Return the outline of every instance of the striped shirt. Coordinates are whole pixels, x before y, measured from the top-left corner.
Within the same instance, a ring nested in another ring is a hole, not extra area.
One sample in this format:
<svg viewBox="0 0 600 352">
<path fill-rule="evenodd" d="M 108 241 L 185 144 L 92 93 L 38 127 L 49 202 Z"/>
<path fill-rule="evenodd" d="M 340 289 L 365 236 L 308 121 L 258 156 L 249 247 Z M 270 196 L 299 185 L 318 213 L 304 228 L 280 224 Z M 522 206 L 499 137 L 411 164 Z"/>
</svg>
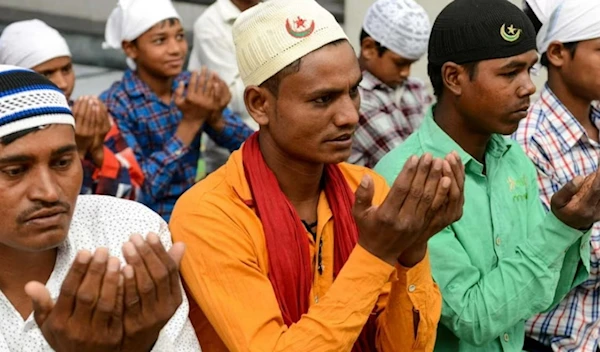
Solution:
<svg viewBox="0 0 600 352">
<path fill-rule="evenodd" d="M 373 168 L 382 157 L 401 143 L 419 127 L 428 108 L 432 101 L 432 97 L 427 91 L 424 83 L 420 79 L 409 77 L 400 88 L 392 89 L 367 71 L 363 71 L 363 79 L 359 86 L 361 101 L 359 123 L 354 138 L 351 156 L 348 161 L 353 164 Z"/>
<path fill-rule="evenodd" d="M 513 136 L 523 147 L 526 153 L 536 166 L 541 200 L 545 208 L 549 212 L 551 196 L 564 185 L 578 175 L 584 176 L 597 171 L 600 154 L 600 145 L 591 139 L 583 127 L 559 100 L 547 85 L 542 91 L 539 100 L 532 106 L 526 119 L 521 122 L 517 131 Z M 596 223 L 593 228 L 591 239 L 591 265 L 589 278 L 566 296 L 558 306 L 546 313 L 537 315 L 528 321 L 526 331 L 530 337 L 560 352 L 574 351 L 581 352 L 597 352 L 600 326 L 600 224 Z M 600 110 L 592 107 L 590 119 L 600 129 Z"/>
</svg>

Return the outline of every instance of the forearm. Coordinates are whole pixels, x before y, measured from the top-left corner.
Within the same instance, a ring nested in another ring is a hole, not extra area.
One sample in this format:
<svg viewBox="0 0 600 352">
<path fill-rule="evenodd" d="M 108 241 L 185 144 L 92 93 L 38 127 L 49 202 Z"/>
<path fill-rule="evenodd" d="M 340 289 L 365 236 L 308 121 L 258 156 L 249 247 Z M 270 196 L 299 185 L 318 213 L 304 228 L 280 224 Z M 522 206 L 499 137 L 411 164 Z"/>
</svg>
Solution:
<svg viewBox="0 0 600 352">
<path fill-rule="evenodd" d="M 204 128 L 211 139 L 218 145 L 227 149 L 232 152 L 238 149 L 241 145 L 254 131 L 247 126 L 241 119 L 241 118 L 230 111 L 226 109 L 219 123 L 220 125 L 214 125 L 221 130 L 214 129 L 211 125 L 206 124 Z"/>
<path fill-rule="evenodd" d="M 204 122 L 202 121 L 192 121 L 183 119 L 180 123 L 176 131 L 175 136 L 181 141 L 184 146 L 190 146 L 198 134 L 198 133 Z"/>
<path fill-rule="evenodd" d="M 173 178 L 179 166 L 177 161 L 186 155 L 191 149 L 187 146 L 176 136 L 175 136 L 165 144 L 162 150 L 153 153 L 146 157 L 142 158 L 138 157 L 139 160 L 142 160 L 141 165 L 144 177 L 143 190 L 147 195 L 156 199 L 162 197 L 163 193 L 170 187 Z"/>
<path fill-rule="evenodd" d="M 434 270 L 436 279 L 444 289 L 443 294 L 448 307 L 444 312 L 446 325 L 458 337 L 476 345 L 484 344 L 496 338 L 505 330 L 547 308 L 551 305 L 560 276 L 560 269 L 552 263 L 563 259 L 564 253 L 580 236 L 576 230 L 570 229 L 555 218 L 547 217 L 529 235 L 526 241 L 517 247 L 513 255 L 501 259 L 495 268 L 483 276 L 477 268 L 472 267 L 468 258 L 458 260 L 445 252 L 452 252 L 444 242 L 430 243 L 430 247 L 438 262 Z"/>
</svg>

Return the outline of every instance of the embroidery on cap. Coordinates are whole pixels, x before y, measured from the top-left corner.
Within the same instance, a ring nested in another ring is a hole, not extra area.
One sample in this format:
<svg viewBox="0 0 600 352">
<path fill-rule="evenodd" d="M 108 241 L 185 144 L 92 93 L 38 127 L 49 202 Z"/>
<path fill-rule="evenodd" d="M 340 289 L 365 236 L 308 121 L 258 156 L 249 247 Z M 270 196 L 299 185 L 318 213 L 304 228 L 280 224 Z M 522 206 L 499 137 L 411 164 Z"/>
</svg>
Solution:
<svg viewBox="0 0 600 352">
<path fill-rule="evenodd" d="M 515 28 L 512 24 L 508 27 L 506 27 L 506 24 L 503 24 L 500 30 L 501 37 L 506 41 L 509 42 L 514 42 L 520 38 L 522 31 L 523 30 Z"/>
<path fill-rule="evenodd" d="M 290 19 L 286 19 L 286 29 L 288 33 L 292 36 L 296 38 L 304 38 L 310 36 L 314 32 L 315 28 L 315 22 L 312 20 L 310 26 L 307 27 L 307 20 L 297 16 L 298 19 L 292 20 L 290 24 Z M 292 24 L 293 23 L 293 27 Z"/>
</svg>

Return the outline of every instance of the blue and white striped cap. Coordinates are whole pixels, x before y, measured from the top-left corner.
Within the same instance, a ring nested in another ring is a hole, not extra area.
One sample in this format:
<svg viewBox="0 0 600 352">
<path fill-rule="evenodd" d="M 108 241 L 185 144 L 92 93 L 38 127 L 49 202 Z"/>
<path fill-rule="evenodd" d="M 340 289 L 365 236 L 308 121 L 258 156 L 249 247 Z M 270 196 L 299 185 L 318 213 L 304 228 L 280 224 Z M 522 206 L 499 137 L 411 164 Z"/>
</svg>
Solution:
<svg viewBox="0 0 600 352">
<path fill-rule="evenodd" d="M 45 77 L 30 70 L 8 65 L 0 65 L 0 138 L 28 129 L 55 124 L 65 124 L 75 126 L 75 121 L 66 98 L 61 90 Z"/>
</svg>

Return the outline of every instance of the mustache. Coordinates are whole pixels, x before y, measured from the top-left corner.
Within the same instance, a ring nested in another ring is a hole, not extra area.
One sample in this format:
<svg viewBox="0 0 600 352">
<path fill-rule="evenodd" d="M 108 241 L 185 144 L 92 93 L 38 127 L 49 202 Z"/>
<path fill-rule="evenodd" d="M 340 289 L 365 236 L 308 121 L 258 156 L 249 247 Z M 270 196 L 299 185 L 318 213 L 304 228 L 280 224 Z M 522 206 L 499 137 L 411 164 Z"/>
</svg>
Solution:
<svg viewBox="0 0 600 352">
<path fill-rule="evenodd" d="M 71 209 L 71 205 L 65 202 L 59 201 L 57 202 L 49 203 L 43 202 L 39 202 L 30 208 L 24 211 L 17 216 L 17 222 L 21 223 L 25 222 L 35 213 L 45 209 L 59 209 L 62 211 L 68 213 Z"/>
</svg>

